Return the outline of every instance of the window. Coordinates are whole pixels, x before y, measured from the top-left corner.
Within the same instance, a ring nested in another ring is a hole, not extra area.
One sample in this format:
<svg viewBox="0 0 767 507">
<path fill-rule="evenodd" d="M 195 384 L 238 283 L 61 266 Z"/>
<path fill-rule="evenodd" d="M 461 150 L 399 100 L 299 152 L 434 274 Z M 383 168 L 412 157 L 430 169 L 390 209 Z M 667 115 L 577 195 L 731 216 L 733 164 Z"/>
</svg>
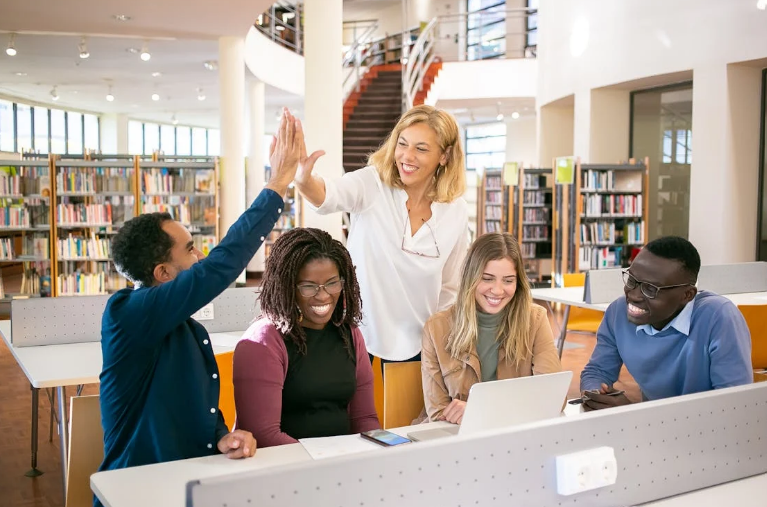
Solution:
<svg viewBox="0 0 767 507">
<path fill-rule="evenodd" d="M 476 60 L 496 58 L 506 56 L 506 0 L 468 0 L 467 9 L 467 60 Z"/>
<path fill-rule="evenodd" d="M 129 121 L 128 128 L 128 150 L 130 155 L 141 155 L 144 153 L 143 144 L 143 125 L 141 122 L 133 121 Z"/>
<path fill-rule="evenodd" d="M 206 130 L 202 128 L 192 128 L 192 155 L 201 156 L 207 156 L 207 137 Z"/>
<path fill-rule="evenodd" d="M 158 124 L 146 123 L 144 125 L 144 155 L 151 155 L 160 149 L 160 132 Z"/>
<path fill-rule="evenodd" d="M 538 13 L 538 0 L 528 0 L 527 3 L 528 10 L 527 19 L 527 24 L 526 47 L 525 56 L 536 56 L 537 50 L 537 31 L 538 25 L 537 21 Z M 530 10 L 534 8 L 534 12 Z"/>
<path fill-rule="evenodd" d="M 171 125 L 160 125 L 160 149 L 164 155 L 176 155 L 176 136 L 175 127 Z"/>
<path fill-rule="evenodd" d="M 67 112 L 67 132 L 68 136 L 67 143 L 67 154 L 83 154 L 83 123 L 82 114 L 79 113 Z"/>
<path fill-rule="evenodd" d="M 5 100 L 0 100 L 0 151 L 13 152 L 15 151 L 15 127 L 13 107 L 13 103 Z"/>
<path fill-rule="evenodd" d="M 51 110 L 50 136 L 51 144 L 51 152 L 57 154 L 66 154 L 66 132 L 67 126 L 65 116 L 65 112 L 61 110 Z"/>
<path fill-rule="evenodd" d="M 45 154 L 49 152 L 49 110 L 46 108 L 38 107 L 34 107 L 34 149 L 41 154 Z"/>
<path fill-rule="evenodd" d="M 32 124 L 32 109 L 30 106 L 23 104 L 17 104 L 16 107 L 17 129 L 17 142 L 16 151 L 20 152 L 32 150 L 33 139 Z"/>
<path fill-rule="evenodd" d="M 469 126 L 466 130 L 466 153 L 467 159 L 466 164 L 467 170 L 473 171 L 489 169 L 498 169 L 502 168 L 505 162 L 506 148 L 506 123 L 498 122 L 500 123 L 493 123 Z"/>
<path fill-rule="evenodd" d="M 208 156 L 220 156 L 220 131 L 217 129 L 212 129 L 208 131 Z"/>
<path fill-rule="evenodd" d="M 92 151 L 98 151 L 100 146 L 99 120 L 97 116 L 89 114 L 84 114 L 84 149 Z"/>
<path fill-rule="evenodd" d="M 191 131 L 190 127 L 176 127 L 176 147 L 177 155 L 191 155 Z"/>
</svg>

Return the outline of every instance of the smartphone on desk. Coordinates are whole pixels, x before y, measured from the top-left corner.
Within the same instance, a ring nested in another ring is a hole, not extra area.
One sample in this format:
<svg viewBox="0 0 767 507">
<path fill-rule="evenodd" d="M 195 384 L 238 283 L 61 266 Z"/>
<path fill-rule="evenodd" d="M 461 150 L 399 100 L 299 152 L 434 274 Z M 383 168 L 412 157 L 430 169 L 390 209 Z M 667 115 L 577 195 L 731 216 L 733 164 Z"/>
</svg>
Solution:
<svg viewBox="0 0 767 507">
<path fill-rule="evenodd" d="M 409 439 L 388 431 L 379 429 L 362 432 L 361 436 L 366 439 L 376 443 L 387 447 L 410 443 L 412 442 Z"/>
</svg>

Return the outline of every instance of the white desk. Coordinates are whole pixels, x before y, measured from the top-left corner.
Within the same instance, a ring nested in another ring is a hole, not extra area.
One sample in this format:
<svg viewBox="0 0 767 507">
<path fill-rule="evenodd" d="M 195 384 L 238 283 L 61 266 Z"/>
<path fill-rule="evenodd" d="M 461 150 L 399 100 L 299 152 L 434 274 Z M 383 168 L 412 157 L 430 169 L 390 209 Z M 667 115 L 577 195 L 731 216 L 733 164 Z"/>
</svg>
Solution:
<svg viewBox="0 0 767 507">
<path fill-rule="evenodd" d="M 14 347 L 11 342 L 11 321 L 0 321 L 0 335 L 32 386 L 32 469 L 27 475 L 33 476 L 42 474 L 36 467 L 37 463 L 38 418 L 37 413 L 39 396 L 38 389 L 55 388 L 58 399 L 58 429 L 60 442 L 64 490 L 66 492 L 67 454 L 68 450 L 67 425 L 65 394 L 66 387 L 100 383 L 99 376 L 102 369 L 102 354 L 100 341 L 70 344 L 18 347 Z M 216 333 L 210 335 L 214 353 L 218 354 L 233 351 L 244 331 Z"/>
<path fill-rule="evenodd" d="M 767 490 L 767 474 L 759 475 L 719 485 L 699 490 L 665 499 L 642 504 L 642 507 L 720 507 L 728 505 L 742 506 L 749 505 L 758 505 L 760 501 L 756 500 L 764 497 Z"/>
<path fill-rule="evenodd" d="M 584 287 L 551 288 L 534 289 L 531 291 L 533 299 L 547 302 L 548 303 L 559 303 L 565 305 L 565 308 L 557 344 L 559 355 L 561 357 L 566 338 L 569 315 L 571 307 L 576 307 L 598 311 L 605 312 L 610 303 L 587 303 L 583 301 L 584 293 Z M 748 305 L 767 305 L 767 292 L 759 292 L 755 293 L 747 293 L 722 295 L 730 300 L 737 306 Z"/>
</svg>

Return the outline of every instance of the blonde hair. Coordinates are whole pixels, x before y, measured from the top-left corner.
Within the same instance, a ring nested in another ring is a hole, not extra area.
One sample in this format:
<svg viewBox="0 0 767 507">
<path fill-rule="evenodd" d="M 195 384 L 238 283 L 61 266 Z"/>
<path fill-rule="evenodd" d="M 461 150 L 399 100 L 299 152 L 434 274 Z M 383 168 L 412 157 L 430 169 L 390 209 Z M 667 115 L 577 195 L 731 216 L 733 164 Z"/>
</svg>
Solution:
<svg viewBox="0 0 767 507">
<path fill-rule="evenodd" d="M 517 273 L 517 286 L 514 296 L 502 311 L 504 315 L 499 326 L 496 340 L 505 351 L 507 360 L 513 360 L 517 366 L 532 354 L 530 326 L 532 303 L 531 289 L 524 270 L 524 264 L 519 245 L 515 237 L 508 233 L 488 233 L 478 238 L 471 247 L 462 268 L 460 284 L 456 303 L 451 311 L 452 327 L 445 347 L 453 358 L 462 359 L 469 353 L 476 353 L 477 339 L 478 334 L 476 292 L 487 263 L 494 260 L 509 259 L 515 266 Z"/>
<path fill-rule="evenodd" d="M 462 196 L 466 189 L 466 181 L 464 155 L 461 144 L 459 127 L 453 116 L 446 112 L 427 105 L 418 105 L 404 113 L 381 147 L 369 157 L 368 164 L 376 167 L 383 182 L 391 187 L 404 188 L 395 160 L 395 151 L 401 132 L 414 124 L 425 123 L 436 133 L 440 151 L 448 156 L 446 166 L 439 166 L 435 174 L 435 184 L 426 196 L 433 202 L 449 203 Z"/>
</svg>

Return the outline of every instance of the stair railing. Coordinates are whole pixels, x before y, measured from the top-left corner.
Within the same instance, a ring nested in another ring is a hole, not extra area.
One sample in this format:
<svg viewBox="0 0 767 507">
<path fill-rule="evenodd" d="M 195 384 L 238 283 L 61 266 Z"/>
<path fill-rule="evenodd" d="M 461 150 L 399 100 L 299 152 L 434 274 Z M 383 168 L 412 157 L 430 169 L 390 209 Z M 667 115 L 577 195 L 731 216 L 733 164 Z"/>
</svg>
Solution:
<svg viewBox="0 0 767 507">
<path fill-rule="evenodd" d="M 421 32 L 406 58 L 407 62 L 402 75 L 402 107 L 403 113 L 413 107 L 415 96 L 423 87 L 423 81 L 430 66 L 433 62 L 435 58 L 434 47 L 437 35 L 438 20 L 434 17 Z"/>
<path fill-rule="evenodd" d="M 351 67 L 353 70 L 347 74 L 342 83 L 342 88 L 346 91 L 349 80 L 353 79 L 355 92 L 359 92 L 362 75 L 361 69 L 364 58 L 364 53 L 368 48 L 368 44 L 378 27 L 378 22 L 372 19 L 362 32 L 357 36 L 355 31 L 353 43 L 345 53 L 342 64 L 342 68 Z"/>
</svg>

